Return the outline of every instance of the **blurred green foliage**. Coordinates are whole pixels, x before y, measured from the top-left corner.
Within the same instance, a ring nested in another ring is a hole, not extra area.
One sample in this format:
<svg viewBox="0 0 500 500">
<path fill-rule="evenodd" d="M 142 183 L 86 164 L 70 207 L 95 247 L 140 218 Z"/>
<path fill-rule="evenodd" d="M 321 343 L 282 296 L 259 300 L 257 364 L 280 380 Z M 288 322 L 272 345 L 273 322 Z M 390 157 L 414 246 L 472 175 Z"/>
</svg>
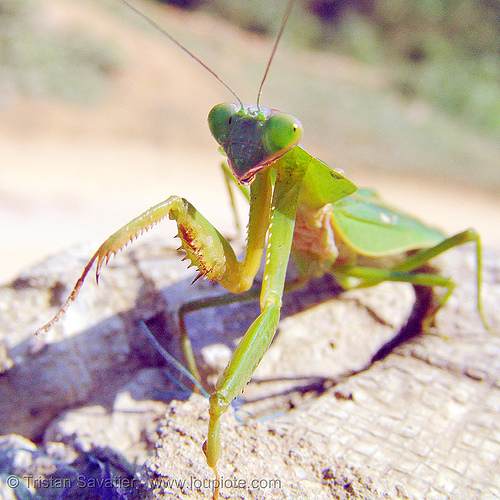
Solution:
<svg viewBox="0 0 500 500">
<path fill-rule="evenodd" d="M 4 101 L 18 94 L 30 96 L 54 96 L 80 103 L 94 102 L 106 88 L 107 76 L 120 65 L 121 58 L 115 46 L 98 40 L 87 33 L 71 31 L 63 32 L 51 26 L 40 12 L 38 0 L 0 0 L 0 96 Z"/>
<path fill-rule="evenodd" d="M 368 17 L 371 26 L 375 26 L 380 47 L 380 53 L 387 64 L 391 65 L 396 75 L 396 88 L 407 98 L 425 99 L 453 114 L 459 115 L 492 131 L 500 132 L 500 2 L 496 0 L 434 0 L 416 1 L 379 0 L 373 2 L 373 9 Z"/>
<path fill-rule="evenodd" d="M 425 101 L 443 110 L 451 116 L 466 120 L 489 133 L 500 133 L 500 0 L 299 0 L 284 34 L 290 42 L 315 50 L 331 50 L 350 55 L 366 64 L 383 66 L 388 69 L 394 92 L 409 101 Z M 17 92 L 27 95 L 53 95 L 81 103 L 95 101 L 106 87 L 107 76 L 122 63 L 117 47 L 92 37 L 92 33 L 57 30 L 44 21 L 38 0 L 2 0 L 0 4 L 0 98 Z M 162 0 L 186 8 L 202 8 L 254 32 L 269 36 L 276 32 L 285 1 L 265 0 Z"/>
</svg>

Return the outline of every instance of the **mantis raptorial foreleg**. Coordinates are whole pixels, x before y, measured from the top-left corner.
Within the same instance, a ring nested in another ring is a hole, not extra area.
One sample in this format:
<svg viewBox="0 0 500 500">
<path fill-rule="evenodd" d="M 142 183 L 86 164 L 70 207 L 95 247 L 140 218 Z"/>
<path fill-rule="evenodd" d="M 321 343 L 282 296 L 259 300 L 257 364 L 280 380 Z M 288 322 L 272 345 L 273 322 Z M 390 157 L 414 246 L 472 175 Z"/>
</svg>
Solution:
<svg viewBox="0 0 500 500">
<path fill-rule="evenodd" d="M 181 248 L 186 251 L 186 256 L 199 271 L 198 277 L 207 277 L 218 282 L 232 293 L 240 293 L 249 289 L 259 268 L 269 222 L 272 187 L 267 170 L 256 177 L 251 187 L 251 197 L 259 201 L 251 204 L 250 219 L 253 224 L 249 225 L 247 250 L 243 261 L 238 261 L 234 251 L 228 241 L 186 200 L 177 196 L 173 196 L 149 209 L 118 230 L 105 241 L 89 261 L 71 293 L 54 318 L 35 333 L 37 334 L 48 331 L 57 322 L 77 296 L 92 266 L 96 262 L 96 279 L 98 279 L 101 268 L 108 262 L 109 258 L 140 235 L 167 217 L 176 221 L 178 228 L 178 236 L 181 240 Z"/>
<path fill-rule="evenodd" d="M 248 187 L 238 183 L 235 179 L 229 167 L 225 161 L 221 163 L 221 166 L 224 177 L 230 200 L 230 202 L 234 216 L 237 233 L 238 237 L 242 235 L 242 230 L 238 214 L 238 211 L 236 206 L 236 202 L 233 191 L 233 186 L 236 186 L 240 192 L 241 192 L 248 202 L 250 202 L 250 191 Z"/>
<path fill-rule="evenodd" d="M 143 232 L 167 217 L 176 221 L 181 245 L 192 264 L 198 268 L 199 277 L 204 276 L 217 281 L 234 294 L 249 291 L 259 267 L 267 236 L 266 261 L 260 297 L 261 313 L 253 323 L 238 346 L 210 398 L 210 418 L 208 438 L 204 448 L 208 464 L 219 478 L 216 466 L 220 451 L 220 418 L 232 401 L 248 382 L 255 369 L 267 350 L 276 331 L 279 319 L 288 261 L 291 249 L 298 200 L 302 182 L 308 166 L 308 162 L 296 162 L 295 157 L 286 155 L 276 161 L 272 169 L 266 169 L 256 174 L 250 190 L 250 218 L 246 253 L 243 261 L 238 261 L 232 248 L 225 238 L 185 199 L 174 196 L 148 210 L 120 229 L 104 242 L 86 266 L 73 291 L 57 315 L 37 333 L 50 329 L 76 297 L 93 263 L 97 261 L 97 274 L 110 257 Z M 192 355 L 192 350 L 185 334 L 184 351 Z M 218 497 L 218 485 L 213 496 Z"/>
</svg>

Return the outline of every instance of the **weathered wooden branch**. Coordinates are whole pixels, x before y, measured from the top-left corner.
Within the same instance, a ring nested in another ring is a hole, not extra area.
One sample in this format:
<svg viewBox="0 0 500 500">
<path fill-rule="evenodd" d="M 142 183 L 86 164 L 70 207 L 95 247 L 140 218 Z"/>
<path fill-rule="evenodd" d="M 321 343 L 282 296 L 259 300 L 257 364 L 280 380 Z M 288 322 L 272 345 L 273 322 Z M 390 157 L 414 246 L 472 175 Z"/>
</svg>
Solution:
<svg viewBox="0 0 500 500">
<path fill-rule="evenodd" d="M 224 420 L 223 450 L 220 473 L 228 480 L 222 492 L 236 498 L 397 498 L 492 498 L 499 495 L 500 338 L 485 330 L 476 312 L 472 251 L 460 248 L 443 257 L 444 271 L 458 282 L 457 290 L 439 316 L 436 332 L 418 337 L 374 364 L 370 359 L 405 323 L 414 302 L 412 287 L 400 284 L 384 284 L 373 289 L 338 295 L 330 280 L 321 280 L 287 298 L 277 337 L 242 397 L 245 404 L 236 412 L 243 425 L 229 413 Z M 104 269 L 99 287 L 90 281 L 52 333 L 35 342 L 32 334 L 48 319 L 69 292 L 92 249 L 79 249 L 57 256 L 23 273 L 17 280 L 0 288 L 1 321 L 0 430 L 43 442 L 48 454 L 60 441 L 78 451 L 107 446 L 141 465 L 152 448 L 158 419 L 166 411 L 154 457 L 141 469 L 157 496 L 167 498 L 208 494 L 210 482 L 200 485 L 197 480 L 213 480 L 200 448 L 206 433 L 207 404 L 199 397 L 168 403 L 177 392 L 164 375 L 164 362 L 136 325 L 143 318 L 166 349 L 181 359 L 175 313 L 179 305 L 196 297 L 221 293 L 220 288 L 206 282 L 191 285 L 192 276 L 174 251 L 153 242 L 134 246 Z M 256 303 L 234 304 L 189 314 L 187 325 L 208 386 L 213 382 L 237 341 L 256 314 Z M 499 254 L 485 252 L 484 307 L 494 333 L 500 329 Z M 184 487 L 167 485 L 166 479 L 186 480 Z"/>
</svg>

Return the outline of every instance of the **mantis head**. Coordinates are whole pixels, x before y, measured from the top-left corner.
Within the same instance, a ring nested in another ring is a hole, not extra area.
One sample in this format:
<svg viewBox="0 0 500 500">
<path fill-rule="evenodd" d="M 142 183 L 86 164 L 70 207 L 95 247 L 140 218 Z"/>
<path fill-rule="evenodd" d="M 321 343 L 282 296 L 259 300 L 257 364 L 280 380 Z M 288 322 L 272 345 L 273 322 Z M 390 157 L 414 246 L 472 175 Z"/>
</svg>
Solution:
<svg viewBox="0 0 500 500">
<path fill-rule="evenodd" d="M 229 161 L 229 165 L 233 173 L 239 182 L 247 185 L 251 183 L 258 171 L 270 164 L 289 151 L 299 143 L 303 135 L 303 127 L 300 121 L 292 115 L 268 108 L 244 107 L 231 103 L 222 103 L 213 107 L 208 116 L 208 122 L 212 134 L 224 151 Z"/>
</svg>

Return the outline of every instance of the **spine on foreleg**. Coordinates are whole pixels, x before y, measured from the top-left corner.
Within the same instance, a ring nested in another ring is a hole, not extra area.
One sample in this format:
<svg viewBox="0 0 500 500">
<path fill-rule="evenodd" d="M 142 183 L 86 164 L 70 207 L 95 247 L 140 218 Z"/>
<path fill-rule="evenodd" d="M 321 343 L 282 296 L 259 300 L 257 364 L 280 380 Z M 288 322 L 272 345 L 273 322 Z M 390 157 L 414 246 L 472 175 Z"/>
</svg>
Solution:
<svg viewBox="0 0 500 500">
<path fill-rule="evenodd" d="M 203 277 L 218 281 L 223 281 L 230 271 L 230 265 L 228 261 L 228 254 L 235 254 L 230 246 L 219 232 L 186 200 L 182 198 L 177 198 L 175 205 L 170 212 L 169 217 L 177 222 L 178 230 L 177 236 L 181 239 L 181 247 L 186 253 L 186 258 L 191 261 L 191 265 L 196 267 L 198 271 L 198 275 L 196 279 Z"/>
</svg>

